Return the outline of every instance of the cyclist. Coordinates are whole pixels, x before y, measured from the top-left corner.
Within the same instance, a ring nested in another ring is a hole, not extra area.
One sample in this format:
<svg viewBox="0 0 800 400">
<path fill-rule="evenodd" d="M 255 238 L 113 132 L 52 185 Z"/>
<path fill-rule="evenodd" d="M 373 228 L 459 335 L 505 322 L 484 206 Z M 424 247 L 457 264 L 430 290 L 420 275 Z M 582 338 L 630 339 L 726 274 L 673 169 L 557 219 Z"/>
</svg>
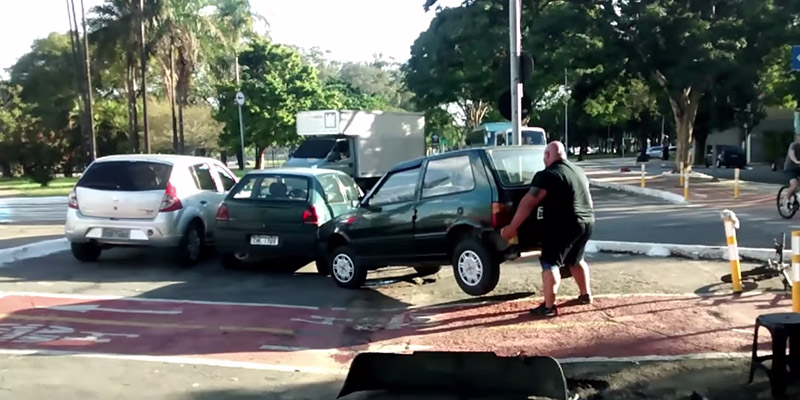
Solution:
<svg viewBox="0 0 800 400">
<path fill-rule="evenodd" d="M 788 149 L 787 155 L 784 167 L 784 172 L 789 180 L 789 189 L 786 195 L 785 199 L 789 199 L 791 195 L 797 191 L 798 185 L 798 177 L 800 177 L 800 132 L 795 133 L 795 141 L 791 143 Z"/>
</svg>

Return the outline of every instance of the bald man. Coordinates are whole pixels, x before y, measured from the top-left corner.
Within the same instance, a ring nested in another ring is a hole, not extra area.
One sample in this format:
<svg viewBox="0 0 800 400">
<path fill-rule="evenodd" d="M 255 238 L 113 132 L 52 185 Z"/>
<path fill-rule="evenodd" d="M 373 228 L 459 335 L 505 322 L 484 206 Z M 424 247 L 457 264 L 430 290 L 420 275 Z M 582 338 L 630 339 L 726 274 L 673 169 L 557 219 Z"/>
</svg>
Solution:
<svg viewBox="0 0 800 400">
<path fill-rule="evenodd" d="M 559 267 L 568 266 L 580 290 L 579 303 L 590 304 L 592 300 L 589 284 L 589 274 L 588 265 L 584 258 L 584 250 L 593 230 L 594 220 L 593 206 L 588 181 L 582 169 L 568 161 L 564 146 L 561 142 L 555 141 L 548 144 L 544 153 L 544 161 L 546 168 L 535 175 L 530 190 L 521 201 L 511 223 L 502 229 L 501 236 L 507 241 L 516 236 L 520 226 L 538 206 L 542 206 L 544 236 L 541 258 L 544 298 L 544 303 L 530 312 L 535 315 L 554 317 L 558 315 L 556 296 L 561 279 Z"/>
</svg>

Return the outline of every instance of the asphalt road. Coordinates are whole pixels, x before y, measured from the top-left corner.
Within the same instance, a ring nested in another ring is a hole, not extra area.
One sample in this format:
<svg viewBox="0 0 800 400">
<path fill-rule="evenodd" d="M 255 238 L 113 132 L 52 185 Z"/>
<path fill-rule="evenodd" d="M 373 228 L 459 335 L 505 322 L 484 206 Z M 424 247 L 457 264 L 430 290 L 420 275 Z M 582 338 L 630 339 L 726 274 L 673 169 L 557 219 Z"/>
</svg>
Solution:
<svg viewBox="0 0 800 400">
<path fill-rule="evenodd" d="M 422 350 L 457 349 L 514 353 L 589 356 L 593 354 L 688 351 L 741 351 L 753 338 L 734 330 L 751 323 L 753 315 L 728 312 L 727 295 L 704 302 L 681 294 L 692 293 L 711 295 L 727 289 L 718 278 L 728 270 L 728 263 L 602 255 L 590 255 L 594 293 L 599 296 L 595 306 L 562 305 L 562 317 L 553 321 L 532 321 L 525 311 L 537 304 L 541 282 L 536 261 L 503 264 L 500 283 L 492 295 L 476 300 L 460 292 L 448 267 L 432 277 L 418 277 L 408 268 L 395 268 L 371 274 L 368 287 L 358 291 L 338 289 L 328 278 L 315 275 L 310 265 L 293 274 L 275 272 L 269 263 L 247 271 L 224 271 L 214 259 L 189 270 L 167 263 L 161 252 L 115 249 L 103 254 L 99 263 L 81 264 L 65 253 L 8 264 L 0 268 L 0 390 L 15 398 L 38 398 L 57 390 L 65 400 L 102 397 L 122 399 L 300 399 L 335 398 L 345 375 L 308 371 L 309 367 L 346 363 L 348 351 L 392 351 L 395 342 L 404 350 Z M 729 379 L 746 372 L 747 363 L 722 360 L 691 364 L 575 364 L 564 367 L 570 377 L 608 380 L 616 399 L 644 392 L 651 398 L 686 398 L 691 390 L 712 388 L 717 395 L 732 390 Z M 751 297 L 745 307 L 786 307 L 786 301 L 771 293 L 763 298 Z M 140 356 L 92 358 L 70 357 L 57 352 L 63 350 Z M 274 345 L 281 329 L 293 330 L 291 346 Z M 560 293 L 564 301 L 576 295 L 575 284 L 567 279 Z M 745 389 L 749 399 L 767 389 L 762 379 Z M 691 388 L 675 378 L 678 369 L 684 375 L 710 374 L 692 381 Z M 259 369 L 252 365 L 266 362 L 287 367 Z M 216 320 L 222 332 L 204 331 Z M 759 288 L 769 292 L 777 283 L 764 282 Z M 267 343 L 260 351 L 246 348 L 254 343 Z M 25 351 L 40 351 L 38 358 L 26 355 Z M 679 328 L 680 334 L 660 331 Z M 216 361 L 240 362 L 235 365 Z"/>
<path fill-rule="evenodd" d="M 711 206 L 681 205 L 669 204 L 656 199 L 604 189 L 593 189 L 597 221 L 593 238 L 599 240 L 714 245 L 725 245 L 723 227 L 719 217 L 720 208 Z M 0 248 L 54 238 L 61 235 L 64 218 L 64 205 L 57 201 L 48 203 L 29 205 L 0 203 L 16 221 L 0 225 Z M 783 220 L 772 207 L 759 207 L 736 210 L 742 224 L 738 233 L 739 245 L 745 247 L 771 247 L 774 239 L 783 232 L 800 229 L 800 220 Z"/>
</svg>

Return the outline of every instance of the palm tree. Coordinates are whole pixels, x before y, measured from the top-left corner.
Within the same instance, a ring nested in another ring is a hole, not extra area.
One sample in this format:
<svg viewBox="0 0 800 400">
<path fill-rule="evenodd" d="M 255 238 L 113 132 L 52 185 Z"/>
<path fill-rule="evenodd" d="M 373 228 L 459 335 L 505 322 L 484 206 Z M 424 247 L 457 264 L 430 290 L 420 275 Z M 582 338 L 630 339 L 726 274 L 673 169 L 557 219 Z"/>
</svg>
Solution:
<svg viewBox="0 0 800 400">
<path fill-rule="evenodd" d="M 235 79 L 238 86 L 239 80 L 239 74 L 238 55 L 242 46 L 242 40 L 253 31 L 254 22 L 259 21 L 266 25 L 269 25 L 264 17 L 252 11 L 250 5 L 249 0 L 218 0 L 216 7 L 215 18 L 218 26 L 222 26 L 225 38 L 224 45 L 227 54 L 233 54 L 233 66 Z"/>
<path fill-rule="evenodd" d="M 177 105 L 177 135 L 173 131 L 173 139 L 179 142 L 173 144 L 178 153 L 183 153 L 185 141 L 184 136 L 183 109 L 188 104 L 191 81 L 197 65 L 201 60 L 201 48 L 204 43 L 218 43 L 221 36 L 217 28 L 209 16 L 204 15 L 203 11 L 215 3 L 211 0 L 163 0 L 163 5 L 157 37 L 159 45 L 164 82 L 168 86 L 165 91 L 171 103 Z"/>
<path fill-rule="evenodd" d="M 129 138 L 130 152 L 139 153 L 139 130 L 137 106 L 137 77 L 140 72 L 137 68 L 137 60 L 139 60 L 141 27 L 139 0 L 105 0 L 104 3 L 92 9 L 94 17 L 89 20 L 91 42 L 96 44 L 98 57 L 108 60 L 115 60 L 120 52 L 124 55 L 125 68 L 126 72 L 125 87 L 128 103 L 129 127 Z M 143 15 L 146 24 L 152 25 L 157 18 L 162 8 L 162 0 L 145 0 Z M 151 45 L 145 42 L 146 48 Z"/>
</svg>

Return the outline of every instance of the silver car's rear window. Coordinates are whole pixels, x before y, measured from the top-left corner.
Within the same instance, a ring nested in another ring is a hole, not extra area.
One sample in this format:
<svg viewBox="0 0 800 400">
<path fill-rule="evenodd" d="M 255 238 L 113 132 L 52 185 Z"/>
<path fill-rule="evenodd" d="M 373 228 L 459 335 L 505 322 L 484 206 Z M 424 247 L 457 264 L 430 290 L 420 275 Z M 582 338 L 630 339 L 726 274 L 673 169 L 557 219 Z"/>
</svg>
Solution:
<svg viewBox="0 0 800 400">
<path fill-rule="evenodd" d="M 144 161 L 105 161 L 92 164 L 83 174 L 77 183 L 78 187 L 100 190 L 127 191 L 142 191 L 161 190 L 165 189 L 172 171 L 171 165 L 156 162 Z"/>
</svg>

